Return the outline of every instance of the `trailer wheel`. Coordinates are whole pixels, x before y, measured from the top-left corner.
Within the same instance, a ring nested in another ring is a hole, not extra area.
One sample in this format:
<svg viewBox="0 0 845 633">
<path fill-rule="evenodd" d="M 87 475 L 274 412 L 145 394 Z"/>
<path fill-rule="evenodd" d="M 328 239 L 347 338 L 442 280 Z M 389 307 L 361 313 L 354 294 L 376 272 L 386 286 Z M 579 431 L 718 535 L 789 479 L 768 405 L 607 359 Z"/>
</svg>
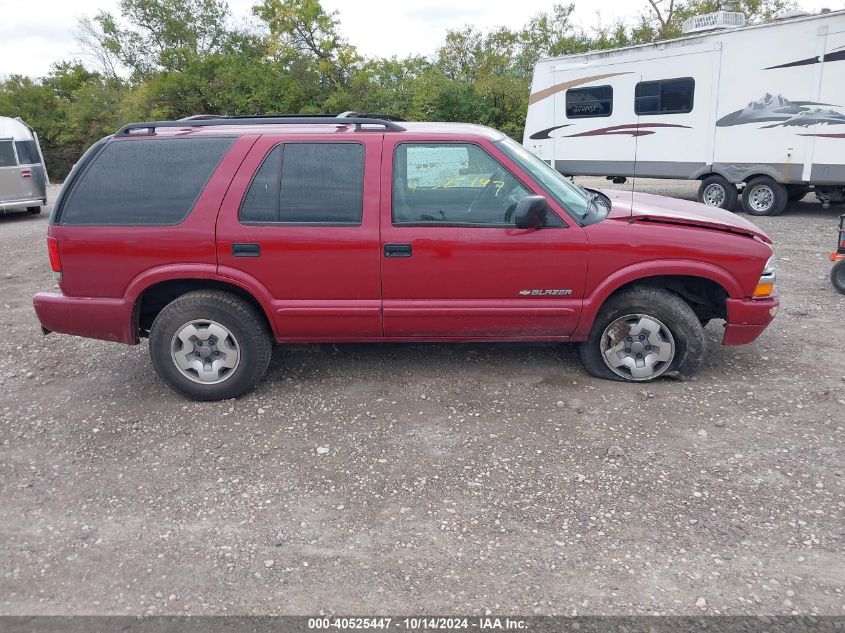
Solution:
<svg viewBox="0 0 845 633">
<path fill-rule="evenodd" d="M 710 176 L 702 181 L 698 191 L 698 201 L 708 206 L 712 206 L 732 211 L 735 209 L 738 197 L 737 187 L 722 176 L 718 174 Z"/>
<path fill-rule="evenodd" d="M 840 293 L 845 294 L 845 258 L 836 262 L 832 268 L 830 276 L 834 288 Z"/>
<path fill-rule="evenodd" d="M 748 214 L 756 216 L 776 216 L 782 214 L 785 209 L 788 199 L 787 189 L 784 185 L 767 176 L 760 176 L 750 180 L 745 187 L 742 194 L 742 207 Z"/>
</svg>

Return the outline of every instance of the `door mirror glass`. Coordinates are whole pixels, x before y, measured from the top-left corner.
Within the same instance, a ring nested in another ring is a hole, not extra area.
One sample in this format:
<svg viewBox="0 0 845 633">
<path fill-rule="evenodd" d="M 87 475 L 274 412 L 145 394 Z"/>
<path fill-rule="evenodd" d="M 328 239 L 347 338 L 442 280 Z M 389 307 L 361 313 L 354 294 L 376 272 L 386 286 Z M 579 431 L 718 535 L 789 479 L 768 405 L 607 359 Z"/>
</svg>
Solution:
<svg viewBox="0 0 845 633">
<path fill-rule="evenodd" d="M 514 216 L 515 227 L 522 229 L 532 229 L 539 228 L 545 225 L 548 217 L 548 204 L 544 196 L 537 195 L 530 195 L 522 197 L 517 204 Z"/>
</svg>

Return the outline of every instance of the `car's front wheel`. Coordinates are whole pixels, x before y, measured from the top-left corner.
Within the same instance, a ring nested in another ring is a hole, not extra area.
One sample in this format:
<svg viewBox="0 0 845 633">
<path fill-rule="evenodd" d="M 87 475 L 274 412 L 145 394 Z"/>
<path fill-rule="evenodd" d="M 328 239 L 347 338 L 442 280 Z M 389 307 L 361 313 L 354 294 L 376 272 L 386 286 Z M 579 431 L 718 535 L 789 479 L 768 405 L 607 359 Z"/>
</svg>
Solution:
<svg viewBox="0 0 845 633">
<path fill-rule="evenodd" d="M 182 295 L 164 307 L 155 319 L 150 330 L 150 354 L 154 368 L 165 383 L 179 393 L 191 399 L 209 401 L 236 397 L 253 388 L 265 373 L 269 363 L 272 349 L 270 336 L 264 321 L 253 307 L 234 294 L 213 290 L 199 290 Z"/>
<path fill-rule="evenodd" d="M 703 359 L 706 346 L 702 325 L 692 309 L 678 296 L 663 289 L 647 286 L 636 286 L 620 292 L 607 301 L 597 316 L 587 341 L 580 345 L 580 356 L 587 370 L 594 376 L 606 379 L 633 382 L 646 382 L 662 376 L 685 377 L 692 375 Z"/>
</svg>

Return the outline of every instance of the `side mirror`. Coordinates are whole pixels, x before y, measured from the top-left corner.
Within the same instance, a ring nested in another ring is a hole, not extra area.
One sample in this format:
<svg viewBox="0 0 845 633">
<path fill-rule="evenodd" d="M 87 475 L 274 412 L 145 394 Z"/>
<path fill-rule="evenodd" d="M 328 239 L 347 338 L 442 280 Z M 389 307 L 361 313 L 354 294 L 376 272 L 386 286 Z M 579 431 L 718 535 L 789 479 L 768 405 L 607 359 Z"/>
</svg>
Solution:
<svg viewBox="0 0 845 633">
<path fill-rule="evenodd" d="M 548 204 L 545 197 L 538 195 L 528 195 L 518 201 L 514 214 L 515 227 L 522 229 L 534 229 L 539 228 L 545 225 L 547 220 Z"/>
</svg>

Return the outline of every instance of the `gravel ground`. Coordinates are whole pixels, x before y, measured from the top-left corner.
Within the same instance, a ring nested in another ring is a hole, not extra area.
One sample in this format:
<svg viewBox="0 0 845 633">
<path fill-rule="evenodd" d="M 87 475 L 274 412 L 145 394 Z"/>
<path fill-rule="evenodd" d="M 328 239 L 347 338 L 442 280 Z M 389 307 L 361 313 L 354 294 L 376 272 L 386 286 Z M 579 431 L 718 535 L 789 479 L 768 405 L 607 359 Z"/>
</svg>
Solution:
<svg viewBox="0 0 845 633">
<path fill-rule="evenodd" d="M 155 377 L 146 349 L 39 333 L 30 295 L 53 287 L 44 245 L 46 216 L 0 216 L 0 318 L 6 338 L 0 364 L 0 612 L 6 614 L 434 613 L 591 614 L 845 614 L 843 534 L 843 426 L 845 422 L 845 297 L 835 294 L 827 278 L 838 209 L 824 210 L 809 197 L 780 216 L 757 221 L 777 241 L 782 310 L 767 332 L 752 346 L 720 347 L 721 324 L 708 325 L 709 358 L 694 380 L 634 386 L 591 379 L 579 365 L 575 348 L 514 345 L 406 345 L 300 346 L 277 350 L 268 377 L 255 392 L 237 401 L 196 404 L 172 394 Z M 696 189 L 691 183 L 639 180 L 637 188 L 690 199 Z"/>
</svg>

